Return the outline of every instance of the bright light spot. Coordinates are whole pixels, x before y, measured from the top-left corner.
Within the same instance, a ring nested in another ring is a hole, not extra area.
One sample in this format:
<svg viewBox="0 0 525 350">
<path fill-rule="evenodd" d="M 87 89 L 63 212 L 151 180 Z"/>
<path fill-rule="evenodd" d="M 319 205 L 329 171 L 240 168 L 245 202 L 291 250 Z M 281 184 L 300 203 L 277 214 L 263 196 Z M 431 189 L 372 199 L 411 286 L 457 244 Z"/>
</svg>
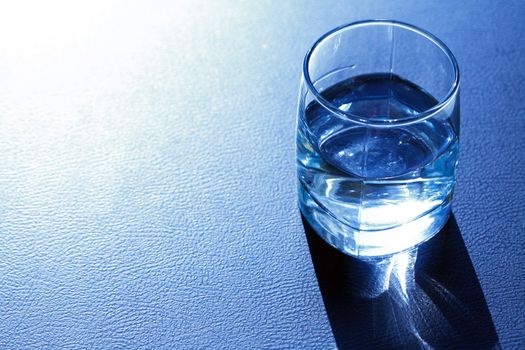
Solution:
<svg viewBox="0 0 525 350">
<path fill-rule="evenodd" d="M 370 227 L 370 229 L 377 229 L 381 227 L 386 227 L 397 224 L 407 222 L 439 205 L 441 201 L 423 201 L 406 199 L 401 202 L 395 202 L 391 204 L 386 203 L 382 203 L 381 206 L 372 206 L 368 207 L 364 206 L 361 210 L 360 218 L 363 225 Z"/>
<path fill-rule="evenodd" d="M 351 108 L 352 104 L 353 103 L 346 103 L 348 104 L 344 104 L 339 107 L 339 109 L 346 112 Z"/>
<path fill-rule="evenodd" d="M 376 256 L 389 254 L 393 252 L 405 250 L 413 246 L 415 242 L 421 242 L 426 238 L 431 227 L 435 221 L 434 217 L 425 216 L 401 226 L 375 232 L 373 231 L 361 231 L 357 233 L 360 246 L 367 247 L 366 250 L 362 250 L 359 254 L 369 256 Z"/>
</svg>

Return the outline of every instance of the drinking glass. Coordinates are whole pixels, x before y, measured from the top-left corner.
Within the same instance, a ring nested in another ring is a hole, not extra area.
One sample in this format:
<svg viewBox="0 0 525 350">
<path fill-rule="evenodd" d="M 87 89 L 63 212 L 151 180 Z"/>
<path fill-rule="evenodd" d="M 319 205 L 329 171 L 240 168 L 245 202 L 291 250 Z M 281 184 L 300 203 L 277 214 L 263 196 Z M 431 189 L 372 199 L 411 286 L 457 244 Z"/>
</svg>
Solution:
<svg viewBox="0 0 525 350">
<path fill-rule="evenodd" d="M 364 257 L 387 255 L 410 248 L 430 238 L 442 228 L 449 216 L 458 157 L 459 125 L 459 68 L 454 56 L 444 43 L 430 33 L 409 24 L 385 20 L 369 20 L 341 26 L 320 37 L 309 50 L 304 60 L 297 121 L 297 164 L 299 206 L 305 218 L 321 237 L 336 248 L 350 255 Z"/>
</svg>

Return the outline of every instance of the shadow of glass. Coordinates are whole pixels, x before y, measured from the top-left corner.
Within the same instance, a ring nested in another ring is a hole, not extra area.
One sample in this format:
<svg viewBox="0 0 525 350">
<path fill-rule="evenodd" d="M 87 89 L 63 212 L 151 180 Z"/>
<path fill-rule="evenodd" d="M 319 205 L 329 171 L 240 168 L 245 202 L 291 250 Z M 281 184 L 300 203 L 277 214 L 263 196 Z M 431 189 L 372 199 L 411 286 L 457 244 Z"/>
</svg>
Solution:
<svg viewBox="0 0 525 350">
<path fill-rule="evenodd" d="M 390 256 L 365 261 L 348 256 L 332 248 L 316 234 L 303 217 L 303 223 L 322 296 L 338 349 L 490 349 L 499 348 L 497 334 L 473 266 L 466 249 L 456 222 L 453 215 L 443 230 L 431 239 L 417 248 Z"/>
</svg>

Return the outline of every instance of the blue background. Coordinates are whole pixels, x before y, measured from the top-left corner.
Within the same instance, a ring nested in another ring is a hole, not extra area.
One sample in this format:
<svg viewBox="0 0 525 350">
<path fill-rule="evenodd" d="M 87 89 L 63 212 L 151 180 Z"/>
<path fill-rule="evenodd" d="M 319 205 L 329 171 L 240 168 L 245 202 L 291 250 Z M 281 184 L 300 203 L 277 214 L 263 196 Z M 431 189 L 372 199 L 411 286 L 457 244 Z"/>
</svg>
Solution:
<svg viewBox="0 0 525 350">
<path fill-rule="evenodd" d="M 251 348 L 334 349 L 341 342 L 335 338 L 320 290 L 296 200 L 294 131 L 297 96 L 303 56 L 316 37 L 342 23 L 371 18 L 391 18 L 411 23 L 433 32 L 453 50 L 461 68 L 461 150 L 459 174 L 453 212 L 501 346 L 508 348 L 525 347 L 524 201 L 525 145 L 525 57 L 523 35 L 525 31 L 525 4 L 521 1 L 282 1 L 225 1 L 206 1 L 134 3 L 101 2 L 5 5 L 0 14 L 0 312 L 0 349 L 40 348 Z"/>
</svg>

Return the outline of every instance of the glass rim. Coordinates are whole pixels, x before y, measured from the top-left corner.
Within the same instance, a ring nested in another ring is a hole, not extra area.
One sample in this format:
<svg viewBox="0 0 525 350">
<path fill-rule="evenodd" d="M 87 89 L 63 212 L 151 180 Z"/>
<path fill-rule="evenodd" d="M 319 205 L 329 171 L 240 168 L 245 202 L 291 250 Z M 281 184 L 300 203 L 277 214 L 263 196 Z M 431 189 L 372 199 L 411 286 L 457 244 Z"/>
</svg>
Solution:
<svg viewBox="0 0 525 350">
<path fill-rule="evenodd" d="M 310 48 L 307 52 L 303 62 L 303 76 L 309 91 L 313 94 L 315 98 L 323 107 L 336 114 L 344 118 L 347 118 L 359 124 L 370 126 L 379 126 L 383 127 L 408 125 L 422 121 L 433 116 L 445 108 L 453 99 L 459 90 L 460 80 L 459 66 L 451 50 L 439 39 L 429 32 L 410 24 L 394 20 L 376 19 L 371 19 L 344 24 L 333 29 L 320 36 Z M 449 60 L 453 67 L 454 79 L 450 88 L 445 97 L 434 106 L 408 118 L 372 121 L 355 114 L 344 111 L 340 109 L 322 96 L 315 86 L 310 77 L 309 68 L 309 64 L 313 53 L 320 44 L 333 35 L 345 29 L 364 27 L 366 26 L 393 26 L 409 30 L 426 38 L 442 50 Z"/>
</svg>

